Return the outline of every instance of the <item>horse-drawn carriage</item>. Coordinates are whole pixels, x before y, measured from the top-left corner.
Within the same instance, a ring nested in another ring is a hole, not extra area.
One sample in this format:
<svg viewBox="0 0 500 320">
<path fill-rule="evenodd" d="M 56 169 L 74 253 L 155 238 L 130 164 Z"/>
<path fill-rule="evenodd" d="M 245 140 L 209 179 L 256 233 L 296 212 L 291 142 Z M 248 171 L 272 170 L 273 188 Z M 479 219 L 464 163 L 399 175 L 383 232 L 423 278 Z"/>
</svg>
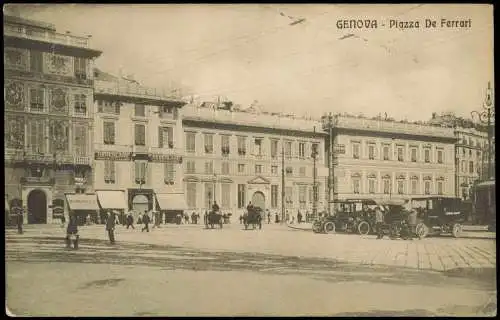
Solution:
<svg viewBox="0 0 500 320">
<path fill-rule="evenodd" d="M 245 227 L 245 231 L 251 225 L 252 225 L 254 230 L 258 226 L 260 230 L 262 227 L 262 209 L 259 207 L 254 207 L 250 209 L 243 215 L 243 222 Z"/>
<path fill-rule="evenodd" d="M 213 210 L 209 211 L 206 222 L 206 227 L 209 228 L 213 229 L 215 225 L 219 225 L 219 226 L 222 230 L 223 226 L 223 216 L 220 211 L 216 211 Z"/>
</svg>

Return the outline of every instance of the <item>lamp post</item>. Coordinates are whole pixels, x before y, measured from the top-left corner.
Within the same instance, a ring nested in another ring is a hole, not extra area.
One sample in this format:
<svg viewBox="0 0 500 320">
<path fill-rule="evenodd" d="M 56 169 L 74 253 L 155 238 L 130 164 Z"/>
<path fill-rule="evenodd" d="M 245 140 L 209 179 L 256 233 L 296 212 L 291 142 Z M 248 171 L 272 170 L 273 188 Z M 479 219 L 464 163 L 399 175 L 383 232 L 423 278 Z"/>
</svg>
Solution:
<svg viewBox="0 0 500 320">
<path fill-rule="evenodd" d="M 216 187 L 217 175 L 214 171 L 213 178 L 213 202 L 215 205 L 216 199 Z"/>
<path fill-rule="evenodd" d="M 281 152 L 282 162 L 281 179 L 282 177 L 281 186 L 281 223 L 284 223 L 285 219 L 285 159 L 284 144 L 285 142 L 282 138 Z"/>
<path fill-rule="evenodd" d="M 338 123 L 338 116 L 336 115 L 334 116 L 330 113 L 327 115 L 322 116 L 322 127 L 324 131 L 328 130 L 329 138 L 329 150 L 328 154 L 329 158 L 329 166 L 328 189 L 328 214 L 333 215 L 334 208 L 332 205 L 335 196 L 334 185 L 334 162 L 336 159 L 335 155 L 336 151 L 334 141 L 334 129 Z"/>
<path fill-rule="evenodd" d="M 491 179 L 493 175 L 492 172 L 492 143 L 494 139 L 493 133 L 494 127 L 494 121 L 495 113 L 494 106 L 492 100 L 492 93 L 491 84 L 492 83 L 488 82 L 488 87 L 486 91 L 486 98 L 483 104 L 483 110 L 479 111 L 472 111 L 471 114 L 473 121 L 476 116 L 481 124 L 486 124 L 487 128 L 487 138 L 488 142 L 487 149 L 487 162 L 488 166 L 487 171 L 487 179 Z"/>
<path fill-rule="evenodd" d="M 318 154 L 317 148 L 313 144 L 313 148 L 311 156 L 313 159 L 313 214 L 314 220 L 318 220 L 317 213 L 317 186 L 317 175 L 316 162 Z"/>
</svg>

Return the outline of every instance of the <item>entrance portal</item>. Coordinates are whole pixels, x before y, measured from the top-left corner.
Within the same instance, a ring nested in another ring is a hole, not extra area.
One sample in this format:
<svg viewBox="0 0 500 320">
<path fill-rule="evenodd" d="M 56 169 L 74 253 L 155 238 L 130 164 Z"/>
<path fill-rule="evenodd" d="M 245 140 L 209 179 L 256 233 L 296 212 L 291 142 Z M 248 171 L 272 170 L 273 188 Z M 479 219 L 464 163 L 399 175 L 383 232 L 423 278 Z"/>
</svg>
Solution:
<svg viewBox="0 0 500 320">
<path fill-rule="evenodd" d="M 149 209 L 149 201 L 146 195 L 139 194 L 135 196 L 134 197 L 132 201 L 132 208 L 135 212 L 135 215 L 134 220 L 137 220 L 139 214 L 142 214 Z"/>
<path fill-rule="evenodd" d="M 265 197 L 263 193 L 259 191 L 258 191 L 254 193 L 252 197 L 252 203 L 254 207 L 260 207 L 264 212 L 265 208 Z"/>
<path fill-rule="evenodd" d="M 47 223 L 47 199 L 45 193 L 41 190 L 37 189 L 30 192 L 27 199 L 28 219 L 28 224 L 43 224 Z"/>
</svg>

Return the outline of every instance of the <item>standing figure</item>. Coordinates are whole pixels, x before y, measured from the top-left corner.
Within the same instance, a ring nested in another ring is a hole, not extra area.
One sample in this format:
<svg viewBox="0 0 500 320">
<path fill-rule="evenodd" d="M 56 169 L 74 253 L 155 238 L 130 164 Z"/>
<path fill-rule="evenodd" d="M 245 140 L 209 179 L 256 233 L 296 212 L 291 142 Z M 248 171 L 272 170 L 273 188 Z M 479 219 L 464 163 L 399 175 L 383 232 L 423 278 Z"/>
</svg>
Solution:
<svg viewBox="0 0 500 320">
<path fill-rule="evenodd" d="M 133 224 L 134 220 L 133 216 L 132 211 L 130 211 L 127 216 L 126 225 L 127 229 L 129 229 L 129 227 L 132 227 L 132 229 L 136 229 L 135 228 Z"/>
<path fill-rule="evenodd" d="M 108 214 L 108 218 L 106 224 L 106 229 L 108 233 L 109 239 L 111 244 L 114 244 L 115 242 L 114 231 L 116 223 L 116 216 L 114 212 L 109 212 Z"/>
<path fill-rule="evenodd" d="M 381 207 L 376 207 L 375 210 L 375 217 L 377 233 L 377 239 L 382 239 L 384 235 L 383 231 L 384 217 L 383 213 L 380 208 Z"/>
<path fill-rule="evenodd" d="M 212 206 L 212 211 L 215 213 L 219 212 L 220 209 L 219 206 L 215 200 L 214 203 Z"/>
<path fill-rule="evenodd" d="M 297 221 L 299 225 L 302 221 L 302 215 L 300 211 L 298 211 L 297 217 Z"/>
<path fill-rule="evenodd" d="M 23 222 L 24 218 L 23 211 L 25 211 L 24 209 L 20 208 L 17 211 L 16 220 L 18 232 L 19 234 L 23 234 Z"/>
<path fill-rule="evenodd" d="M 149 228 L 150 218 L 146 210 L 145 210 L 142 218 L 142 222 L 144 225 L 144 226 L 141 231 L 142 233 L 145 229 L 148 233 L 149 232 Z"/>
<path fill-rule="evenodd" d="M 271 221 L 271 215 L 269 209 L 265 210 L 267 211 L 267 219 L 269 225 Z"/>
<path fill-rule="evenodd" d="M 70 214 L 67 228 L 66 233 L 66 239 L 65 237 L 66 243 L 66 247 L 69 248 L 71 247 L 71 238 L 74 237 L 73 244 L 74 242 L 74 248 L 78 250 L 78 242 L 79 238 L 78 231 L 78 225 L 76 216 L 74 214 Z"/>
<path fill-rule="evenodd" d="M 275 223 L 279 223 L 279 217 L 278 213 L 275 213 Z"/>
<path fill-rule="evenodd" d="M 286 212 L 286 221 L 285 219 L 286 223 L 289 223 L 290 217 L 288 210 Z"/>
</svg>

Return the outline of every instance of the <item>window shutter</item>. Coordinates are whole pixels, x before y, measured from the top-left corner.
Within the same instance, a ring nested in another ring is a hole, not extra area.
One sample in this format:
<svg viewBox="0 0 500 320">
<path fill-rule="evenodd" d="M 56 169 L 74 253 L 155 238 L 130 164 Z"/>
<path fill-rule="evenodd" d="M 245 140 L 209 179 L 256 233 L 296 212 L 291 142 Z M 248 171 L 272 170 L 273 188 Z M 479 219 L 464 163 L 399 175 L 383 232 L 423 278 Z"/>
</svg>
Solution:
<svg viewBox="0 0 500 320">
<path fill-rule="evenodd" d="M 163 128 L 161 127 L 160 126 L 158 131 L 159 143 L 159 148 L 163 148 L 164 143 L 163 138 Z"/>
<path fill-rule="evenodd" d="M 110 161 L 110 179 L 113 181 L 115 181 L 116 174 L 115 169 L 115 163 L 114 161 Z"/>
<path fill-rule="evenodd" d="M 168 140 L 169 144 L 174 142 L 173 135 L 173 129 L 174 128 L 171 127 L 167 128 Z"/>
</svg>

